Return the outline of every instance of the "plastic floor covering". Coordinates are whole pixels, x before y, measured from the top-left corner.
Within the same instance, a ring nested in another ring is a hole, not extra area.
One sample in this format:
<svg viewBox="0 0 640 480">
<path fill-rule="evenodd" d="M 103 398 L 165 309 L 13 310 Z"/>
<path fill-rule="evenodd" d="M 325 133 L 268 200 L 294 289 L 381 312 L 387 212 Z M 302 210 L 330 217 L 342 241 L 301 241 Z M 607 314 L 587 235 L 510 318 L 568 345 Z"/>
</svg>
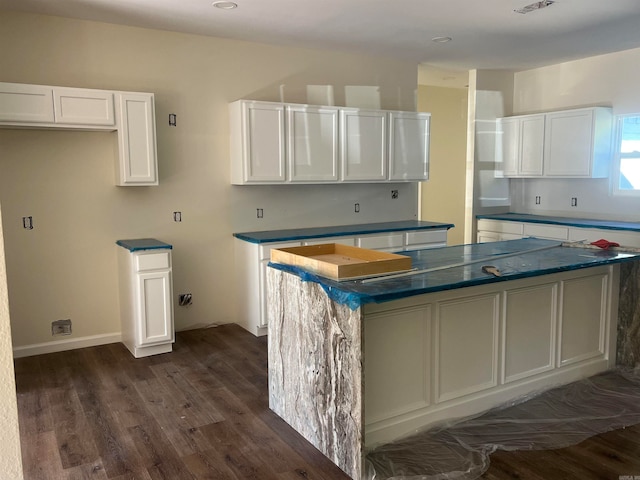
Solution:
<svg viewBox="0 0 640 480">
<path fill-rule="evenodd" d="M 468 418 L 419 433 L 392 443 L 379 446 L 368 453 L 366 459 L 366 480 L 416 480 L 475 479 L 482 475 L 489 467 L 491 453 L 497 450 L 544 450 L 561 448 L 576 444 L 594 435 L 640 423 L 640 369 L 618 368 L 593 377 L 521 398 L 509 404 L 489 411 L 476 417 Z"/>
</svg>

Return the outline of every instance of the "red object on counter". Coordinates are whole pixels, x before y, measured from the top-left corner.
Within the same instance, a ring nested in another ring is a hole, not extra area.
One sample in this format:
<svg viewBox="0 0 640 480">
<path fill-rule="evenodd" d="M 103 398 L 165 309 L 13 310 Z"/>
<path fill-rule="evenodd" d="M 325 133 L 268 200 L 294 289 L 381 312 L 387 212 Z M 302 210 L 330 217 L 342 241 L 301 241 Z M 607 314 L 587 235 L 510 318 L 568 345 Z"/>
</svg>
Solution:
<svg viewBox="0 0 640 480">
<path fill-rule="evenodd" d="M 611 247 L 617 247 L 621 246 L 618 243 L 609 241 L 604 239 L 600 239 L 600 240 L 593 242 L 591 242 L 591 245 L 594 245 L 599 247 L 603 249 L 608 249 Z"/>
</svg>

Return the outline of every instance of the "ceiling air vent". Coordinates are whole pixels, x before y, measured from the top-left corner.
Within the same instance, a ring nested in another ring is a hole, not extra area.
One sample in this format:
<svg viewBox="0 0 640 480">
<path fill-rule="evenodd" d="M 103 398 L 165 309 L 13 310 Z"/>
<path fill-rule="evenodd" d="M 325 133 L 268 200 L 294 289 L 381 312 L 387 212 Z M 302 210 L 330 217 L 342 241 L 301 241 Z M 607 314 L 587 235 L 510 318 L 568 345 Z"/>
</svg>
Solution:
<svg viewBox="0 0 640 480">
<path fill-rule="evenodd" d="M 536 2 L 519 9 L 515 9 L 514 12 L 524 14 L 529 13 L 533 11 L 548 7 L 554 3 L 554 0 L 544 0 L 542 1 Z"/>
</svg>

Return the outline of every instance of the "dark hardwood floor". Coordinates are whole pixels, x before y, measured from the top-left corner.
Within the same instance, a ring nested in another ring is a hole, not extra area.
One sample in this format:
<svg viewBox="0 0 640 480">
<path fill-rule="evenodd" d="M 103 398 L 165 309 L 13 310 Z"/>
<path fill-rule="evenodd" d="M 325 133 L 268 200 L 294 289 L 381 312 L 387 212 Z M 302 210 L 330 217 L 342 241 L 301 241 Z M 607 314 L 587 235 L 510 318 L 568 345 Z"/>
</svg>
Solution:
<svg viewBox="0 0 640 480">
<path fill-rule="evenodd" d="M 226 479 L 293 480 L 297 479 L 346 480 L 347 476 L 268 409 L 266 338 L 256 338 L 235 325 L 178 333 L 173 353 L 135 360 L 121 343 L 19 359 L 15 361 L 20 428 L 25 479 L 96 479 L 139 480 Z M 535 452 L 498 452 L 491 456 L 491 467 L 482 477 L 489 480 L 504 479 L 640 479 L 640 425 L 590 438 L 579 445 L 559 450 Z"/>
</svg>

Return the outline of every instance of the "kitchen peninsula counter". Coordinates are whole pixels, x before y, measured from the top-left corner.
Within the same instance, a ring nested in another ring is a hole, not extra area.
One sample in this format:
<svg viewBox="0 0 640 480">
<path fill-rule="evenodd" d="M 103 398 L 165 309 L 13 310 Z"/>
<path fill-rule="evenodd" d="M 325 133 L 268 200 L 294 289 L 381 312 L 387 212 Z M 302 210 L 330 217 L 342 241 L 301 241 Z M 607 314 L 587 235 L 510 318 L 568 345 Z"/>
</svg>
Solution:
<svg viewBox="0 0 640 480">
<path fill-rule="evenodd" d="M 620 263 L 638 260 L 640 253 L 583 249 L 541 239 L 519 240 L 404 252 L 412 258 L 414 269 L 429 271 L 375 281 L 332 281 L 289 266 L 273 264 L 268 270 L 269 366 L 269 400 L 272 409 L 355 480 L 362 477 L 365 448 L 403 436 L 434 423 L 476 413 L 549 386 L 572 381 L 606 370 L 615 364 Z M 482 272 L 483 264 L 498 267 L 501 277 Z"/>
</svg>

